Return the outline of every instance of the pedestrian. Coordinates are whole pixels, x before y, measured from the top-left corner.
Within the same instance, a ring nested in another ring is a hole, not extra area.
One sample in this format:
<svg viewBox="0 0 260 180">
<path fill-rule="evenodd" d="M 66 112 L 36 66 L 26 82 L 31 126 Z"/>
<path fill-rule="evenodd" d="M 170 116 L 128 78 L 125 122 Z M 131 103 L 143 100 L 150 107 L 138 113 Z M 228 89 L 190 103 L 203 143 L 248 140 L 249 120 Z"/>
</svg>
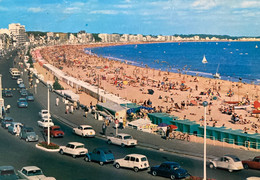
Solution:
<svg viewBox="0 0 260 180">
<path fill-rule="evenodd" d="M 166 140 L 170 139 L 169 138 L 170 128 L 171 127 L 167 126 L 166 135 Z"/>
<path fill-rule="evenodd" d="M 60 105 L 59 104 L 59 100 L 60 101 L 57 95 L 56 100 L 56 106 Z"/>
<path fill-rule="evenodd" d="M 8 104 L 6 107 L 6 113 L 10 113 L 10 108 L 12 107 Z"/>
<path fill-rule="evenodd" d="M 105 120 L 102 125 L 102 131 L 103 135 L 106 135 L 106 130 L 107 128 Z"/>
<path fill-rule="evenodd" d="M 74 107 L 73 104 L 71 104 L 70 108 L 70 112 L 72 115 L 74 111 Z"/>
<path fill-rule="evenodd" d="M 69 110 L 69 105 L 67 103 L 66 106 L 65 114 L 68 114 Z"/>
</svg>

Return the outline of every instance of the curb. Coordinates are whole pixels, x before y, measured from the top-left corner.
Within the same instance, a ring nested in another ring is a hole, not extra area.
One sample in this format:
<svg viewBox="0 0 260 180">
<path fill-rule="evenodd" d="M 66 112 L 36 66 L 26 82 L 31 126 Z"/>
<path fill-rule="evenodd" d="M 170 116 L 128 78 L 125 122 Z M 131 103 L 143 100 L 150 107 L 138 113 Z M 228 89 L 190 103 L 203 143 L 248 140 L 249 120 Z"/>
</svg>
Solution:
<svg viewBox="0 0 260 180">
<path fill-rule="evenodd" d="M 43 147 L 38 145 L 37 143 L 35 146 L 35 147 L 44 151 L 49 152 L 59 152 L 59 149 L 47 149 Z"/>
</svg>

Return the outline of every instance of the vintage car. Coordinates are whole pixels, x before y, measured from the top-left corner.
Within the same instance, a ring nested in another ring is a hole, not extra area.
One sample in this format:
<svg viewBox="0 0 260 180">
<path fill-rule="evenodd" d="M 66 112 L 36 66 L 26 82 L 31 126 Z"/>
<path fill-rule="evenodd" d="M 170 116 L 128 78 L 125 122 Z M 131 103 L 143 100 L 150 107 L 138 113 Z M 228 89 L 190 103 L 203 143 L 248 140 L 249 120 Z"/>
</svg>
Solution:
<svg viewBox="0 0 260 180">
<path fill-rule="evenodd" d="M 72 157 L 76 158 L 78 156 L 82 156 L 88 153 L 88 148 L 87 150 L 84 146 L 84 144 L 77 142 L 70 142 L 65 146 L 60 146 L 60 148 L 59 153 L 63 155 L 65 152 L 65 154 L 69 154 L 73 156 Z"/>
<path fill-rule="evenodd" d="M 53 177 L 47 177 L 45 176 L 40 168 L 36 166 L 28 166 L 24 167 L 20 170 L 17 171 L 19 177 L 23 179 L 30 180 L 55 180 L 55 178 Z"/>
<path fill-rule="evenodd" d="M 39 112 L 39 115 L 42 119 L 47 118 L 48 118 L 48 110 L 44 110 L 46 109 L 42 110 Z M 51 117 L 51 114 L 49 114 L 49 117 Z"/>
<path fill-rule="evenodd" d="M 13 166 L 0 166 L 0 180 L 17 180 L 18 178 L 18 177 L 15 172 L 15 170 Z"/>
<path fill-rule="evenodd" d="M 25 89 L 26 88 L 24 84 L 25 83 L 21 83 L 17 86 L 21 89 Z"/>
<path fill-rule="evenodd" d="M 12 97 L 13 95 L 12 91 L 10 90 L 3 90 L 2 94 L 4 98 L 5 97 Z"/>
<path fill-rule="evenodd" d="M 19 133 L 23 125 L 22 123 L 18 122 L 12 122 L 8 127 L 8 132 L 9 132 L 14 135 L 15 134 L 20 135 L 16 133 Z"/>
<path fill-rule="evenodd" d="M 28 93 L 28 95 L 26 97 L 27 101 L 34 101 L 34 97 L 32 93 Z"/>
<path fill-rule="evenodd" d="M 243 166 L 243 165 L 239 158 L 233 155 L 225 155 L 219 158 L 216 158 L 212 160 L 210 160 L 210 162 L 209 167 L 213 169 L 214 168 L 221 168 L 226 169 L 230 172 L 233 172 L 235 170 L 240 170 L 244 169 Z"/>
<path fill-rule="evenodd" d="M 100 165 L 104 165 L 102 164 L 112 162 L 114 161 L 114 156 L 110 149 L 104 148 L 96 148 L 92 151 L 94 152 L 87 153 L 84 159 L 84 160 L 88 162 L 92 161 L 99 162 Z"/>
<path fill-rule="evenodd" d="M 56 137 L 54 138 L 59 137 L 63 137 L 64 136 L 64 132 L 61 130 L 60 126 L 54 125 L 55 126 L 51 126 L 50 129 L 50 135 L 52 138 Z M 49 134 L 48 133 L 48 129 L 46 127 L 44 130 L 45 135 Z"/>
<path fill-rule="evenodd" d="M 173 180 L 176 179 L 183 179 L 190 176 L 190 175 L 187 170 L 181 168 L 179 164 L 176 162 L 164 162 L 160 165 L 159 165 L 151 167 L 151 174 L 154 176 L 160 176 L 167 177 Z"/>
<path fill-rule="evenodd" d="M 245 169 L 249 169 L 249 168 L 253 169 L 257 169 L 260 170 L 260 156 L 256 156 L 254 159 L 244 160 L 243 159 L 242 163 Z"/>
<path fill-rule="evenodd" d="M 27 127 L 23 126 L 21 129 L 21 131 L 19 135 L 19 136 L 21 139 L 25 139 L 25 141 L 29 142 L 38 141 L 39 138 L 38 137 L 34 131 L 32 127 Z"/>
<path fill-rule="evenodd" d="M 121 133 L 117 134 L 118 135 L 111 137 L 113 136 L 108 136 L 107 138 L 107 142 L 108 144 L 112 144 L 121 145 L 122 147 L 129 146 L 136 146 L 137 144 L 137 140 L 133 139 L 133 137 L 131 135 L 122 133 Z"/>
<path fill-rule="evenodd" d="M 52 119 L 49 119 L 49 120 L 45 118 L 43 119 L 42 119 L 38 121 L 37 122 L 39 127 L 45 128 L 49 126 L 52 127 L 50 126 L 54 126 L 54 122 L 53 124 Z"/>
<path fill-rule="evenodd" d="M 28 95 L 28 91 L 26 89 L 22 89 L 20 90 L 20 94 L 22 97 L 26 97 Z"/>
<path fill-rule="evenodd" d="M 81 136 L 86 137 L 93 137 L 95 136 L 95 132 L 93 128 L 91 127 L 93 126 L 85 125 L 81 125 L 75 128 L 73 128 L 73 133 L 74 133 Z"/>
<path fill-rule="evenodd" d="M 23 83 L 23 79 L 22 78 L 18 78 L 17 81 L 17 85 L 20 85 L 18 84 Z"/>
<path fill-rule="evenodd" d="M 17 102 L 17 106 L 20 108 L 27 108 L 28 107 L 28 103 L 26 99 L 27 98 L 19 98 Z"/>
<path fill-rule="evenodd" d="M 149 167 L 149 163 L 147 157 L 143 155 L 139 154 L 130 154 L 128 155 L 127 155 L 123 158 L 115 160 L 114 163 L 115 168 L 119 169 L 121 167 L 129 168 L 134 170 L 136 172 L 140 171 L 138 170 L 148 169 Z"/>
<path fill-rule="evenodd" d="M 4 117 L 1 122 L 1 126 L 6 129 L 9 128 L 7 127 L 11 125 L 11 123 L 15 120 L 11 117 Z"/>
</svg>

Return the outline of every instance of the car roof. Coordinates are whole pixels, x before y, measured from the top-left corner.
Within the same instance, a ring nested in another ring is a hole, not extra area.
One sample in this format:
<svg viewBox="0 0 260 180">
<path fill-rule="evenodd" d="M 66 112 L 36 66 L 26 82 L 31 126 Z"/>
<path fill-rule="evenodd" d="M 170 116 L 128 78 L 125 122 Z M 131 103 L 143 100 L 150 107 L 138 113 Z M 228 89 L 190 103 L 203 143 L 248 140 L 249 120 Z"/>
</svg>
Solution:
<svg viewBox="0 0 260 180">
<path fill-rule="evenodd" d="M 85 145 L 83 143 L 75 142 L 70 142 L 67 144 L 72 144 L 77 146 L 78 145 Z"/>
<path fill-rule="evenodd" d="M 224 155 L 225 157 L 229 157 L 233 159 L 239 158 L 237 156 L 233 155 Z"/>
<path fill-rule="evenodd" d="M 41 170 L 39 167 L 35 166 L 26 166 L 22 168 L 26 170 L 28 171 L 35 170 Z"/>
<path fill-rule="evenodd" d="M 89 127 L 93 127 L 89 125 L 79 125 L 79 127 L 84 127 L 82 128 Z"/>
<path fill-rule="evenodd" d="M 139 154 L 129 154 L 125 156 L 132 156 L 142 158 L 143 157 L 147 157 L 145 155 Z"/>
<path fill-rule="evenodd" d="M 131 136 L 131 135 L 124 133 L 119 133 L 116 135 L 127 136 Z"/>
<path fill-rule="evenodd" d="M 162 163 L 164 164 L 175 165 L 176 166 L 177 165 L 181 165 L 179 163 L 170 161 L 166 161 Z"/>
<path fill-rule="evenodd" d="M 7 170 L 14 170 L 14 167 L 12 166 L 0 166 L 0 171 Z"/>
<path fill-rule="evenodd" d="M 19 102 L 21 100 L 26 100 L 26 98 L 19 98 Z"/>
</svg>

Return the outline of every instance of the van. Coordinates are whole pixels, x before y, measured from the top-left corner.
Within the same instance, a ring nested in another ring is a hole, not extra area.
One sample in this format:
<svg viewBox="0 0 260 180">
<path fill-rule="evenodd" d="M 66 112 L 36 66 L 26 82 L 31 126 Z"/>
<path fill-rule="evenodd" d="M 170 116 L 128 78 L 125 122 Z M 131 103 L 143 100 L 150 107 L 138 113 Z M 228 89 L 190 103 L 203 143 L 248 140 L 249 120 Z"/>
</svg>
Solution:
<svg viewBox="0 0 260 180">
<path fill-rule="evenodd" d="M 12 79 L 18 79 L 20 76 L 20 71 L 16 68 L 10 68 L 10 70 L 9 71 L 12 77 Z"/>
</svg>

